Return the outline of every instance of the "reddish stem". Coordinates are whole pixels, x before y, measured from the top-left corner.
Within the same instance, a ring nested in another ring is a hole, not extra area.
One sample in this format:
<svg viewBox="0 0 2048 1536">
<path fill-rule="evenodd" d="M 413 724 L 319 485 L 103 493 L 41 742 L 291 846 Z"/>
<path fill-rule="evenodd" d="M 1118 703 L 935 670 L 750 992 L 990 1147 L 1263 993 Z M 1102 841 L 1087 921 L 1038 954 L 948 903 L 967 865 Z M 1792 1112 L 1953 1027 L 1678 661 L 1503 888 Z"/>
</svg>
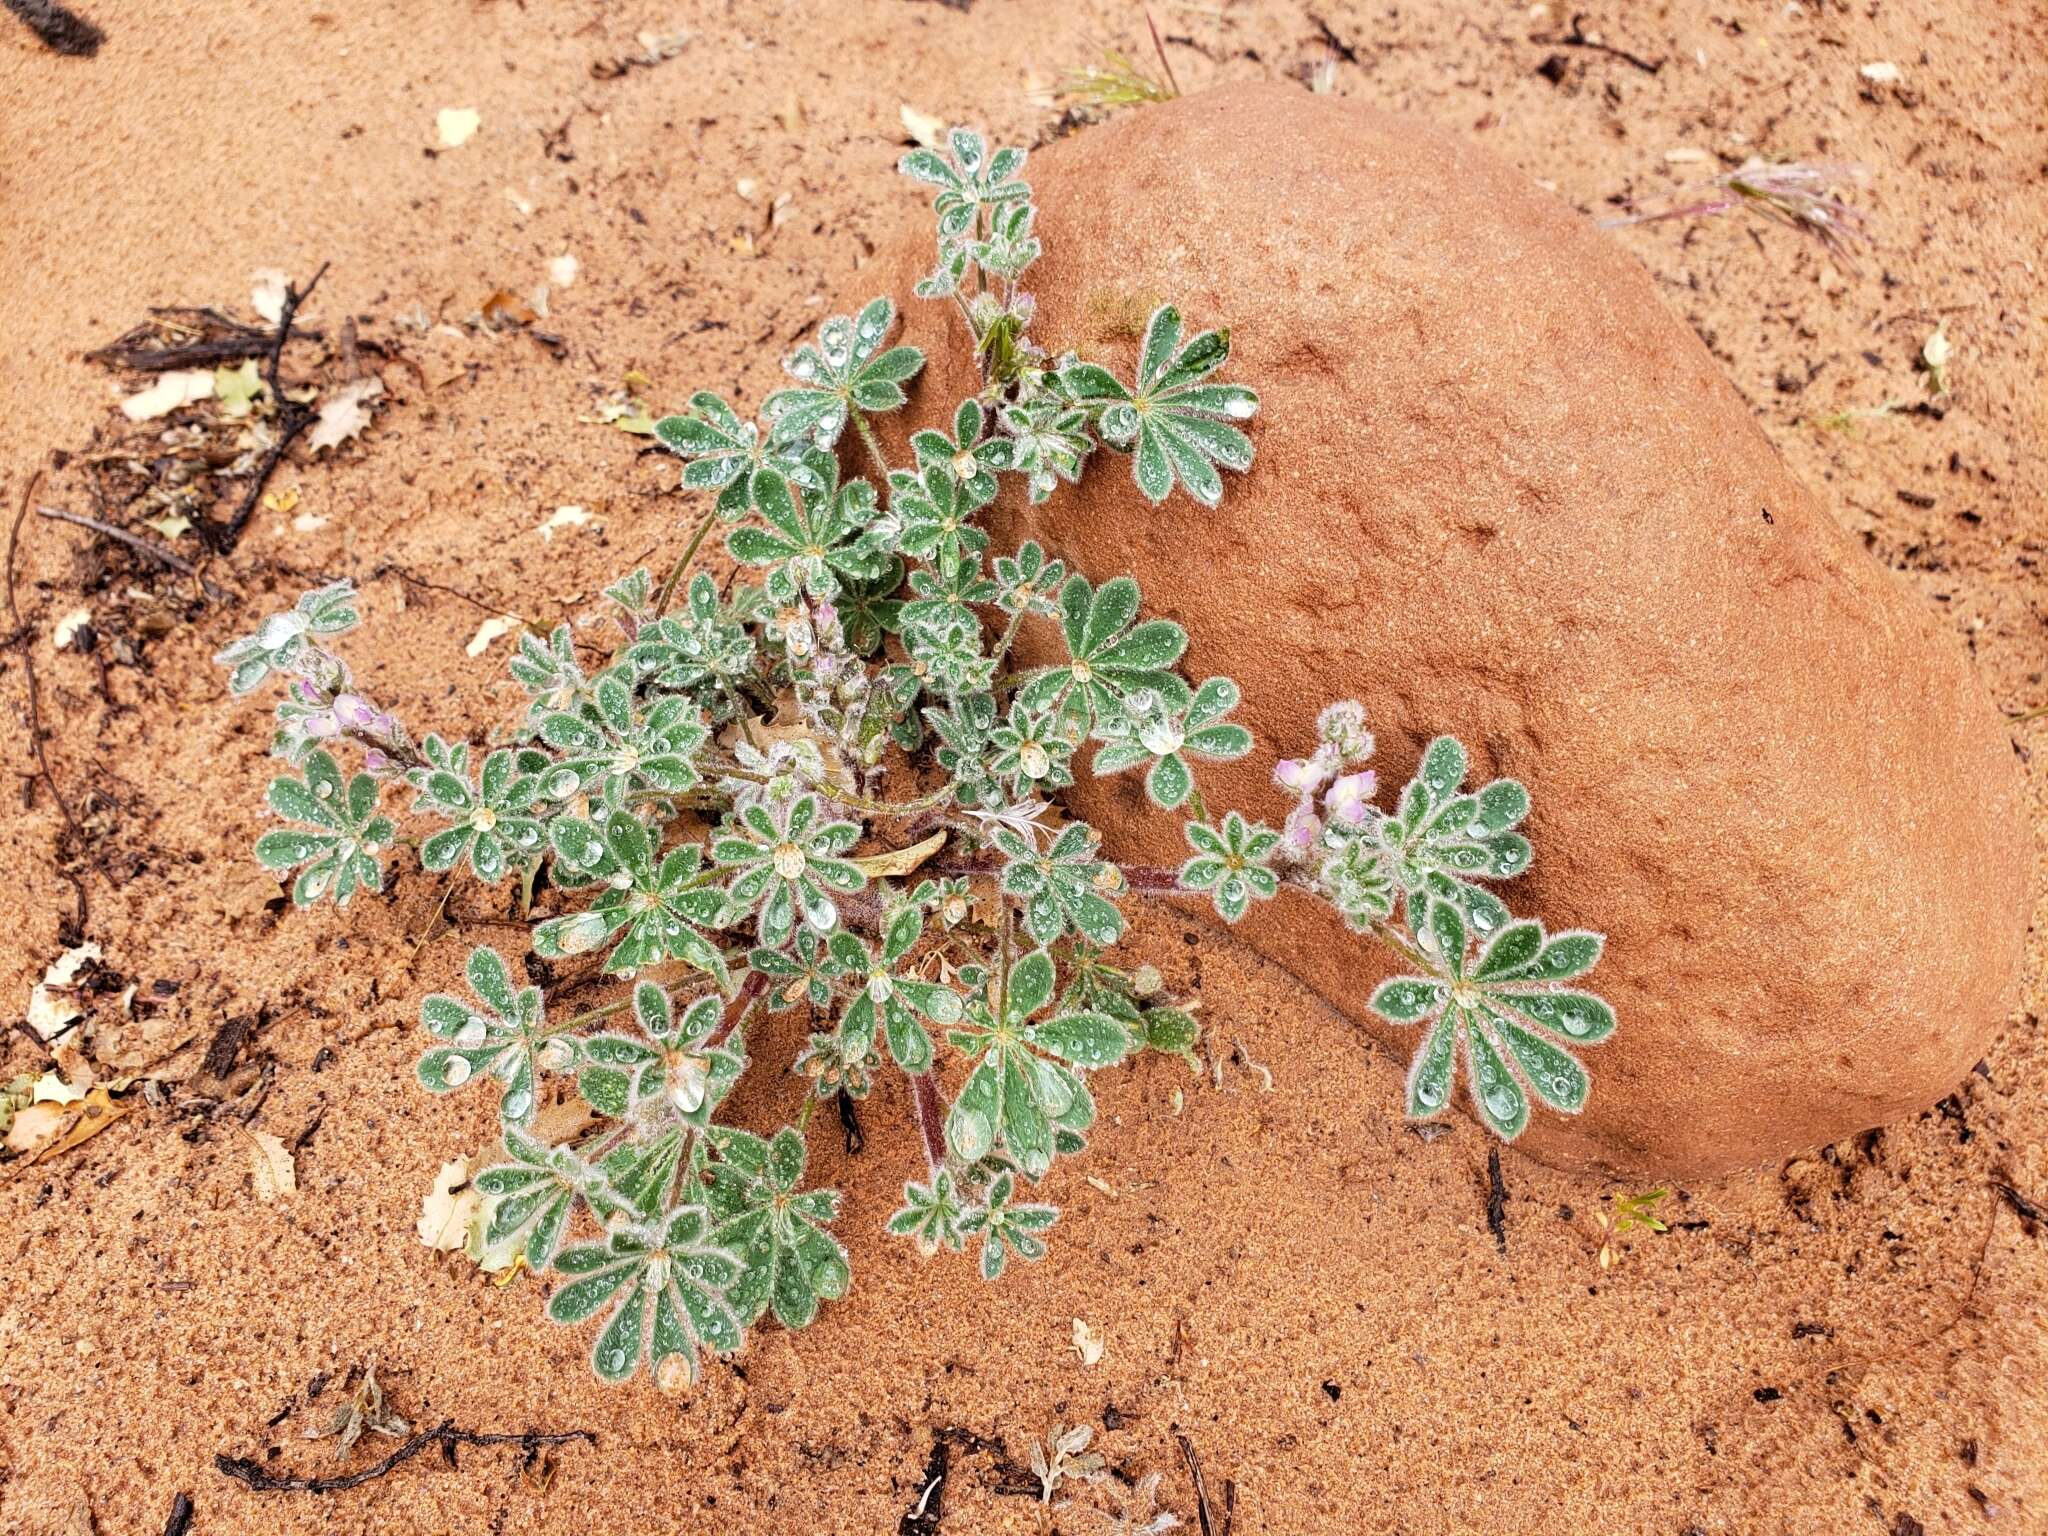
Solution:
<svg viewBox="0 0 2048 1536">
<path fill-rule="evenodd" d="M 765 991 L 768 979 L 765 973 L 750 970 L 733 996 L 727 1004 L 718 1027 L 709 1038 L 708 1045 L 715 1046 L 722 1044 L 740 1024 L 753 1004 Z"/>
<path fill-rule="evenodd" d="M 910 1076 L 913 1110 L 924 1143 L 930 1173 L 935 1177 L 945 1164 L 946 1150 L 941 1114 L 941 1104 L 934 1074 L 928 1071 Z"/>
</svg>

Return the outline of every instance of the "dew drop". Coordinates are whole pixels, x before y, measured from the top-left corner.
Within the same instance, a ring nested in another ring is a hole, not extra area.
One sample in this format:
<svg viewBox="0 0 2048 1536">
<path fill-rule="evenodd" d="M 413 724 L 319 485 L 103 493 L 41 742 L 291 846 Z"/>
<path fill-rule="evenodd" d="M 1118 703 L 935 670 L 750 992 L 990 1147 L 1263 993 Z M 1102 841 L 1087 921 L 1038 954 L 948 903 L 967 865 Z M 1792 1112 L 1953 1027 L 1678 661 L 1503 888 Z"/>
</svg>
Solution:
<svg viewBox="0 0 2048 1536">
<path fill-rule="evenodd" d="M 332 792 L 332 786 L 329 782 L 323 781 L 315 785 L 315 793 L 318 798 L 325 799 L 331 798 Z"/>
<path fill-rule="evenodd" d="M 1241 398 L 1232 398 L 1225 406 L 1226 414 L 1235 419 L 1241 420 L 1248 419 L 1255 414 L 1256 404 L 1252 401 Z"/>
<path fill-rule="evenodd" d="M 1517 1107 L 1515 1098 L 1504 1090 L 1487 1093 L 1485 1102 L 1489 1113 L 1500 1123 L 1509 1123 L 1513 1120 Z"/>
<path fill-rule="evenodd" d="M 443 1068 L 442 1077 L 448 1086 L 456 1087 L 467 1081 L 471 1074 L 471 1065 L 467 1058 L 460 1056 L 452 1056 L 447 1059 Z"/>
<path fill-rule="evenodd" d="M 481 1046 L 486 1040 L 488 1027 L 486 1021 L 480 1017 L 471 1016 L 460 1029 L 455 1037 L 456 1046 L 466 1049 L 471 1049 Z"/>
<path fill-rule="evenodd" d="M 533 1106 L 533 1095 L 524 1089 L 509 1093 L 503 1100 L 500 1107 L 502 1117 L 516 1121 L 523 1119 Z"/>
</svg>

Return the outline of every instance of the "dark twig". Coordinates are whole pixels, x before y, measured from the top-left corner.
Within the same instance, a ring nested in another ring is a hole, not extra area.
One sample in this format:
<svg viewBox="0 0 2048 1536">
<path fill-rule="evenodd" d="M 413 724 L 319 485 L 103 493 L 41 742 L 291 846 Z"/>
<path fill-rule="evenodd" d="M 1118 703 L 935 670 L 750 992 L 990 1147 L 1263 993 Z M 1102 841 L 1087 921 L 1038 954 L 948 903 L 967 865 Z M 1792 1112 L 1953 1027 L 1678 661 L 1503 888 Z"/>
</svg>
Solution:
<svg viewBox="0 0 2048 1536">
<path fill-rule="evenodd" d="M 196 568 L 189 562 L 154 541 L 89 516 L 46 505 L 39 505 L 36 509 L 39 516 L 62 521 L 98 532 L 123 543 L 163 565 L 186 575 L 196 574 Z"/>
<path fill-rule="evenodd" d="M 177 572 L 198 578 L 202 588 L 210 598 L 221 600 L 228 594 L 197 572 L 197 568 L 188 561 L 155 541 L 92 517 L 41 504 L 36 509 L 39 516 L 66 522 L 93 531 L 123 543 L 151 559 Z"/>
<path fill-rule="evenodd" d="M 1176 1438 L 1193 1485 L 1197 1501 L 1198 1526 L 1202 1536 L 1219 1536 L 1211 1517 L 1209 1501 L 1200 1462 L 1189 1436 L 1176 1432 Z"/>
<path fill-rule="evenodd" d="M 240 508 L 226 526 L 204 523 L 210 540 L 221 554 L 233 552 L 274 471 L 297 438 L 318 415 L 310 405 L 286 399 L 279 375 L 280 360 L 291 335 L 298 308 L 308 299 L 329 267 L 324 262 L 302 290 L 288 283 L 277 327 L 266 358 L 263 373 L 278 418 L 279 434 L 259 466 Z"/>
<path fill-rule="evenodd" d="M 1360 61 L 1357 49 L 1345 41 L 1323 17 L 1315 12 L 1306 12 L 1306 18 L 1317 27 L 1322 39 L 1343 62 L 1356 64 Z"/>
<path fill-rule="evenodd" d="M 65 56 L 89 58 L 95 56 L 105 37 L 101 29 L 91 22 L 52 0 L 5 0 L 7 7 L 51 50 Z"/>
<path fill-rule="evenodd" d="M 1487 1224 L 1503 1256 L 1507 1251 L 1506 1216 L 1508 1192 L 1503 1175 L 1499 1147 L 1489 1146 L 1488 1165 L 1489 1184 L 1486 1208 Z"/>
<path fill-rule="evenodd" d="M 2000 1179 L 1993 1181 L 1993 1186 L 2005 1201 L 2025 1222 L 2038 1224 L 2048 1220 L 2048 1213 L 2044 1213 L 2042 1207 L 2022 1193 L 2010 1183 Z"/>
<path fill-rule="evenodd" d="M 27 686 L 31 745 L 42 777 L 69 828 L 82 839 L 84 834 L 50 769 L 43 741 L 39 701 L 39 681 L 33 663 L 33 643 L 28 640 L 16 593 L 15 565 L 22 527 L 43 474 L 39 468 L 30 478 L 11 530 L 5 564 L 7 602 L 15 633 L 21 644 L 21 655 Z M 80 938 L 86 930 L 89 913 L 88 901 L 83 881 L 70 874 L 78 902 L 77 927 Z"/>
<path fill-rule="evenodd" d="M 1651 61 L 1588 35 L 1583 30 L 1581 14 L 1573 14 L 1570 33 L 1560 40 L 1564 46 L 1583 48 L 1615 57 L 1650 75 L 1658 75 L 1665 62 L 1662 58 Z"/>
<path fill-rule="evenodd" d="M 416 1433 L 381 1461 L 353 1473 L 329 1477 L 306 1478 L 274 1475 L 250 1458 L 216 1454 L 215 1465 L 220 1472 L 257 1492 L 302 1492 L 324 1494 L 347 1491 L 385 1476 L 429 1447 L 439 1445 L 452 1465 L 456 1446 L 520 1445 L 530 1462 L 540 1448 L 581 1441 L 596 1445 L 595 1433 L 582 1430 L 550 1434 L 532 1430 L 521 1433 L 479 1433 L 456 1428 L 450 1420 L 436 1427 Z"/>
<path fill-rule="evenodd" d="M 186 1536 L 194 1514 L 194 1506 L 189 1494 L 181 1492 L 175 1496 L 171 1511 L 163 1532 L 163 1536 Z"/>
<path fill-rule="evenodd" d="M 83 359 L 106 367 L 148 373 L 233 363 L 265 356 L 275 339 L 273 329 L 248 325 L 210 307 L 160 306 L 149 311 L 170 326 L 145 323 L 130 330 L 108 345 L 85 354 Z M 295 325 L 293 340 L 314 341 L 325 339 L 323 330 Z M 174 327 L 189 334 L 190 340 L 163 340 L 163 332 Z"/>
<path fill-rule="evenodd" d="M 865 1142 L 864 1133 L 859 1120 L 855 1101 L 851 1095 L 842 1089 L 837 1096 L 837 1110 L 844 1137 L 845 1151 L 849 1156 L 858 1155 L 863 1149 Z"/>
<path fill-rule="evenodd" d="M 1174 97 L 1179 97 L 1181 93 L 1156 22 L 1148 6 L 1145 14 L 1152 41 L 1168 87 Z"/>
</svg>

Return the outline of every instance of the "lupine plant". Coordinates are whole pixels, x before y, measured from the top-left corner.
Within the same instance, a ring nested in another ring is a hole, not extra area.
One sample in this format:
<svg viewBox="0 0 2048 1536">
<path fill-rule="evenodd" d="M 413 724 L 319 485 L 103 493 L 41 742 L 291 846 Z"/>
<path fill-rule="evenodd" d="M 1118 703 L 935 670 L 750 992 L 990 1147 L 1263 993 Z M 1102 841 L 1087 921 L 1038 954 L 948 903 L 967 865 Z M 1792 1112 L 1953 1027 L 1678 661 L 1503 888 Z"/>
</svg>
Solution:
<svg viewBox="0 0 2048 1536">
<path fill-rule="evenodd" d="M 1060 1162 L 1082 1151 L 1098 1120 L 1092 1077 L 1148 1050 L 1193 1058 L 1201 1033 L 1189 1006 L 1120 955 L 1132 900 L 1197 899 L 1229 923 L 1278 898 L 1323 900 L 1405 963 L 1369 1000 L 1380 1016 L 1421 1032 L 1405 1106 L 1417 1118 L 1448 1111 L 1462 1060 L 1477 1117 L 1503 1139 L 1521 1133 L 1536 1101 L 1568 1114 L 1585 1105 L 1589 1079 L 1571 1050 L 1613 1030 L 1613 1011 L 1576 984 L 1599 956 L 1600 938 L 1515 919 L 1489 886 L 1528 868 L 1527 793 L 1511 779 L 1468 789 L 1464 749 L 1439 738 L 1390 809 L 1380 807 L 1363 707 L 1331 704 L 1309 753 L 1274 769 L 1294 804 L 1279 827 L 1204 802 L 1202 774 L 1256 750 L 1233 680 L 1190 674 L 1183 628 L 1145 614 L 1129 575 L 1093 581 L 1033 541 L 997 552 L 978 517 L 1004 490 L 1041 502 L 1105 454 L 1128 456 L 1137 488 L 1155 504 L 1178 490 L 1209 507 L 1253 460 L 1254 390 L 1223 378 L 1229 332 L 1190 329 L 1170 304 L 1152 314 L 1131 372 L 1038 346 L 1024 277 L 1040 253 L 1024 155 L 963 130 L 901 164 L 936 193 L 937 260 L 918 292 L 953 308 L 980 367 L 980 389 L 891 460 L 872 419 L 904 406 L 924 355 L 897 342 L 890 298 L 824 323 L 753 420 L 710 392 L 655 425 L 688 487 L 711 499 L 662 580 L 638 569 L 606 590 L 612 643 L 526 633 L 510 666 L 529 703 L 487 746 L 421 736 L 365 697 L 332 643 L 358 620 L 348 586 L 322 588 L 222 653 L 236 694 L 282 679 L 269 805 L 286 822 L 255 845 L 303 906 L 380 890 L 392 850 L 411 847 L 426 870 L 512 888 L 543 976 L 601 999 L 565 1012 L 488 946 L 469 954 L 466 993 L 426 997 L 419 1083 L 436 1095 L 496 1084 L 500 1159 L 478 1173 L 480 1248 L 555 1279 L 546 1311 L 561 1324 L 595 1321 L 594 1370 L 678 1390 L 765 1318 L 803 1328 L 850 1285 L 839 1192 L 807 1182 L 808 1135 L 815 1106 L 878 1098 L 914 1125 L 919 1158 L 885 1227 L 927 1256 L 973 1249 L 987 1279 L 1046 1254 Z M 1161 811 L 1182 817 L 1189 856 L 1178 869 L 1125 865 L 1052 798 L 1082 775 L 1132 775 Z M 760 1016 L 794 1008 L 813 1026 L 790 1068 L 806 1083 L 803 1114 L 767 1135 L 722 1121 L 723 1104 L 756 1059 Z M 723 522 L 732 580 L 695 567 L 708 533 Z M 1015 645 L 1026 624 L 1043 633 L 1055 659 L 1026 666 Z M 380 803 L 401 786 L 412 793 L 405 835 Z"/>
</svg>

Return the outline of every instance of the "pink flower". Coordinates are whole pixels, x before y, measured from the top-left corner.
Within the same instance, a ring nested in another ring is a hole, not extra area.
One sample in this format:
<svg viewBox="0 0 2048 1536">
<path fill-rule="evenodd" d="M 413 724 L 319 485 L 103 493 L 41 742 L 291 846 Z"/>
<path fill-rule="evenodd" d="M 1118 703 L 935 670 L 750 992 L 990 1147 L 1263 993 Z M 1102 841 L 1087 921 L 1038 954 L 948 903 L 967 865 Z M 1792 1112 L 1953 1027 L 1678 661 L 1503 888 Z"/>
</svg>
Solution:
<svg viewBox="0 0 2048 1536">
<path fill-rule="evenodd" d="M 1334 754 L 1324 748 L 1320 748 L 1308 759 L 1284 759 L 1275 764 L 1274 781 L 1281 787 L 1306 795 L 1312 794 L 1327 782 L 1338 766 Z"/>
<path fill-rule="evenodd" d="M 1336 820 L 1351 826 L 1362 825 L 1367 819 L 1377 787 L 1376 771 L 1365 770 L 1338 778 L 1331 786 L 1324 800 L 1325 807 Z"/>
<path fill-rule="evenodd" d="M 1283 842 L 1288 851 L 1297 856 L 1306 856 L 1313 847 L 1322 829 L 1322 821 L 1305 801 L 1288 814 L 1283 831 Z"/>
</svg>

